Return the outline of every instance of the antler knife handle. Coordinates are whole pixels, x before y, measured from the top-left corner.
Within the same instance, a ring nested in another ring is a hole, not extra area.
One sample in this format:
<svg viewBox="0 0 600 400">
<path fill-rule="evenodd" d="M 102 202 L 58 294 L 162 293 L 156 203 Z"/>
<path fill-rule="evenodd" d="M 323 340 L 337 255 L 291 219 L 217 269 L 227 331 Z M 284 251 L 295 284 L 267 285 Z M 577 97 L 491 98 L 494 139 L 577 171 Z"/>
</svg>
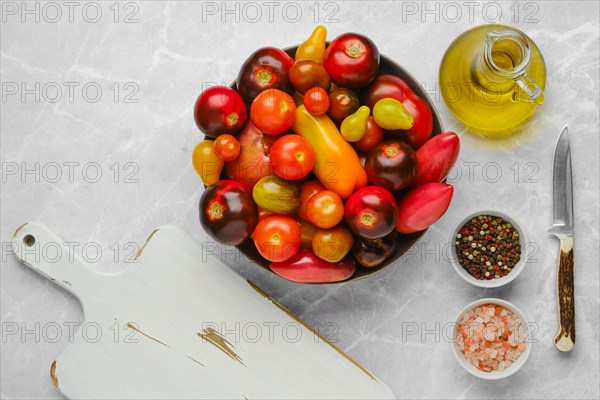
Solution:
<svg viewBox="0 0 600 400">
<path fill-rule="evenodd" d="M 574 261 L 573 250 L 574 242 L 573 237 L 562 237 L 560 240 L 560 252 L 558 264 L 557 293 L 559 320 L 559 330 L 554 340 L 555 347 L 559 350 L 565 352 L 571 351 L 574 346 L 576 338 L 575 327 L 575 307 L 574 284 Z"/>
</svg>

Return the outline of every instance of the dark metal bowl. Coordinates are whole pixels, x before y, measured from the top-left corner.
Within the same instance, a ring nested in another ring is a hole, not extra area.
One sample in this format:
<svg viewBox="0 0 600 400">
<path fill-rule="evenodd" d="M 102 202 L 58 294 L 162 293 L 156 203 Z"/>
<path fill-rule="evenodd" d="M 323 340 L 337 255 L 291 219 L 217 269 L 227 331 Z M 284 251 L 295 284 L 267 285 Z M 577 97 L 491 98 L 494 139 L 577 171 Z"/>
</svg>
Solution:
<svg viewBox="0 0 600 400">
<path fill-rule="evenodd" d="M 397 76 L 404 80 L 411 88 L 414 92 L 426 101 L 432 112 L 433 120 L 433 135 L 443 132 L 443 128 L 441 120 L 435 106 L 419 82 L 404 68 L 386 56 L 381 55 L 379 73 L 382 74 L 389 74 Z M 366 268 L 357 263 L 357 269 L 354 275 L 345 282 L 366 278 L 390 266 L 412 248 L 426 232 L 426 230 L 408 235 L 403 234 L 399 234 L 399 242 L 398 251 L 378 266 L 373 268 Z M 271 272 L 268 261 L 261 256 L 256 249 L 252 240 L 249 239 L 237 247 L 247 258 L 252 260 L 259 266 Z M 295 46 L 283 49 L 293 58 L 298 46 Z M 235 81 L 230 87 L 236 89 Z"/>
</svg>

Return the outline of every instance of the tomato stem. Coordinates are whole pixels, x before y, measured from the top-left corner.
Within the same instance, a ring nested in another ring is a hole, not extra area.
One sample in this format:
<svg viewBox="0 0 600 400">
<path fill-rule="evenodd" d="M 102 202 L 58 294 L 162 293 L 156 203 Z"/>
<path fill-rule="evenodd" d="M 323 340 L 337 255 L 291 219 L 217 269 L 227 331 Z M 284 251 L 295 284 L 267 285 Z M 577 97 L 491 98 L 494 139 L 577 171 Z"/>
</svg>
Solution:
<svg viewBox="0 0 600 400">
<path fill-rule="evenodd" d="M 353 58 L 357 58 L 361 56 L 365 51 L 365 49 L 363 45 L 359 42 L 353 42 L 347 46 L 345 51 L 347 55 Z"/>
<path fill-rule="evenodd" d="M 364 226 L 369 227 L 375 224 L 376 220 L 376 218 L 374 214 L 368 211 L 367 211 L 363 213 L 362 213 L 360 218 L 361 222 Z"/>
<path fill-rule="evenodd" d="M 258 80 L 261 85 L 265 86 L 269 84 L 272 78 L 272 74 L 267 70 L 265 69 L 261 69 L 256 75 L 257 80 Z"/>
<path fill-rule="evenodd" d="M 388 157 L 396 157 L 399 153 L 398 147 L 396 146 L 390 145 L 392 146 L 384 146 L 384 149 L 383 149 L 385 153 Z"/>
<path fill-rule="evenodd" d="M 229 114 L 228 114 L 226 118 L 226 123 L 228 127 L 231 127 L 235 125 L 239 120 L 239 116 L 237 113 L 233 112 Z"/>
<path fill-rule="evenodd" d="M 212 200 L 208 205 L 207 211 L 209 219 L 212 222 L 216 220 L 219 220 L 223 218 L 225 209 L 225 206 L 216 200 Z"/>
</svg>

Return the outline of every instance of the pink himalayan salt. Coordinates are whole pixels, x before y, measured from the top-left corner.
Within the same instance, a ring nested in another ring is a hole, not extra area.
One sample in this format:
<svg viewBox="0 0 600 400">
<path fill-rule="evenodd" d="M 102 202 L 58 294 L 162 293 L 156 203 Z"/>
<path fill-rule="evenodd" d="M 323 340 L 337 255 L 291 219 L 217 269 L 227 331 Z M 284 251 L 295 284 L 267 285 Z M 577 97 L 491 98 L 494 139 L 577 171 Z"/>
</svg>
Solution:
<svg viewBox="0 0 600 400">
<path fill-rule="evenodd" d="M 485 372 L 502 371 L 510 367 L 527 348 L 526 338 L 527 334 L 523 322 L 518 316 L 502 306 L 491 304 L 486 304 L 475 308 L 464 313 L 458 326 L 457 345 L 464 355 L 466 360 L 480 370 Z"/>
</svg>

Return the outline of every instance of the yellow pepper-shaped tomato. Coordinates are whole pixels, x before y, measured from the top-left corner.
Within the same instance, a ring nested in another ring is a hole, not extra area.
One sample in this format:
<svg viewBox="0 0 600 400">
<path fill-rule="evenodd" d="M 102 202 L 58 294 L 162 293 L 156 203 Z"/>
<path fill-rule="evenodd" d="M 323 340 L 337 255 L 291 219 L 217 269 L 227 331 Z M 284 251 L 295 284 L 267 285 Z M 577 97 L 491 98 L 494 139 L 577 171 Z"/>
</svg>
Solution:
<svg viewBox="0 0 600 400">
<path fill-rule="evenodd" d="M 363 138 L 366 132 L 367 128 L 367 124 L 368 118 L 370 114 L 370 109 L 366 106 L 361 106 L 356 112 L 350 115 L 344 119 L 340 127 L 340 131 L 342 135 L 346 140 L 350 142 L 354 142 L 358 141 Z"/>
<path fill-rule="evenodd" d="M 383 98 L 376 103 L 373 109 L 373 117 L 378 126 L 386 130 L 397 130 L 401 129 L 406 130 L 412 128 L 414 124 L 414 119 L 401 102 L 393 98 Z"/>
<path fill-rule="evenodd" d="M 311 115 L 302 104 L 297 108 L 294 123 L 292 127 L 293 131 L 308 141 L 314 151 L 316 160 L 313 172 L 325 187 L 336 192 L 341 198 L 347 198 L 357 189 L 364 187 L 367 183 L 367 175 L 355 151 L 341 135 L 338 129 L 327 114 L 317 115 Z"/>
<path fill-rule="evenodd" d="M 220 180 L 219 179 L 224 164 L 223 160 L 218 157 L 214 149 L 214 142 L 211 140 L 204 140 L 195 147 L 192 154 L 192 163 L 194 168 L 206 186 L 211 186 Z"/>
<path fill-rule="evenodd" d="M 313 31 L 309 38 L 300 45 L 297 50 L 295 56 L 295 60 L 306 59 L 313 60 L 319 63 L 323 63 L 324 56 L 326 48 L 326 41 L 327 29 L 323 26 L 317 26 Z"/>
</svg>

